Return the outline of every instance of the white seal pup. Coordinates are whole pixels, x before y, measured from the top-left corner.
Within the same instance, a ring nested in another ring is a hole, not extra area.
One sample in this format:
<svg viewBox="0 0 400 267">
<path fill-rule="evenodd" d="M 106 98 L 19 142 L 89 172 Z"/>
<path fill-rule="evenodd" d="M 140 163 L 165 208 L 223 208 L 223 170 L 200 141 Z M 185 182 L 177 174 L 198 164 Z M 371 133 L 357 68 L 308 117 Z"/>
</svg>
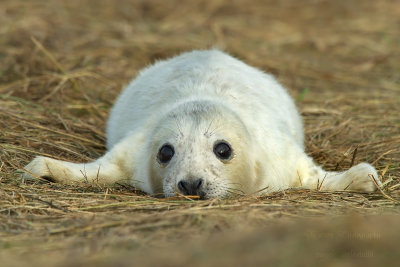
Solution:
<svg viewBox="0 0 400 267">
<path fill-rule="evenodd" d="M 246 194 L 270 192 L 297 187 L 326 190 L 354 190 L 370 192 L 377 189 L 371 175 L 380 183 L 376 170 L 368 163 L 361 163 L 343 172 L 326 172 L 304 153 L 302 121 L 294 103 L 287 92 L 273 77 L 218 50 L 188 52 L 167 60 L 158 62 L 142 71 L 127 87 L 119 97 L 111 112 L 107 129 L 107 153 L 92 163 L 77 164 L 38 156 L 25 167 L 26 176 L 40 176 L 57 182 L 68 183 L 76 181 L 96 181 L 100 183 L 111 184 L 118 181 L 125 181 L 150 194 L 162 194 L 167 197 L 178 194 L 199 196 L 203 198 L 225 197 L 237 194 Z"/>
</svg>

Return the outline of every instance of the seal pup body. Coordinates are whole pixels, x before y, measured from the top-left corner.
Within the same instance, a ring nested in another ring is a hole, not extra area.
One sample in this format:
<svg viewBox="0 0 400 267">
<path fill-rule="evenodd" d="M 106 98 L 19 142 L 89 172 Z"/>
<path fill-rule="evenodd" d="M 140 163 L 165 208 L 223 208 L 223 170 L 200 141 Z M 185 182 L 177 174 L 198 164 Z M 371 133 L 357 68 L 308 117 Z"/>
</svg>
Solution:
<svg viewBox="0 0 400 267">
<path fill-rule="evenodd" d="M 107 128 L 107 154 L 92 163 L 78 164 L 38 156 L 25 167 L 28 176 L 39 176 L 65 183 L 87 180 L 110 184 L 119 181 L 126 181 L 148 193 L 169 196 L 177 194 L 198 195 L 203 198 L 224 197 L 231 195 L 271 192 L 296 187 L 326 190 L 344 190 L 375 191 L 376 187 L 370 176 L 379 181 L 376 170 L 368 163 L 361 163 L 344 172 L 328 172 L 319 167 L 304 152 L 304 139 L 301 118 L 292 99 L 283 87 L 272 77 L 218 50 L 191 51 L 170 59 L 158 62 L 144 70 L 130 83 L 118 98 L 111 112 Z"/>
</svg>

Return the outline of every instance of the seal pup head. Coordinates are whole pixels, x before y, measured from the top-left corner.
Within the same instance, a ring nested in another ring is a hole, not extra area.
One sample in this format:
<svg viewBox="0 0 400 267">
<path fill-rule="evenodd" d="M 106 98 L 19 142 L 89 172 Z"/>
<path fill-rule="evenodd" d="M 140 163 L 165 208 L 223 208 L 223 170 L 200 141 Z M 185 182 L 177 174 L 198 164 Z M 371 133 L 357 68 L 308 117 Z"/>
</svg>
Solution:
<svg viewBox="0 0 400 267">
<path fill-rule="evenodd" d="M 241 119 L 231 109 L 210 101 L 190 101 L 176 106 L 161 119 L 154 129 L 148 144 L 151 152 L 149 159 L 148 169 L 150 183 L 154 193 L 163 193 L 166 198 L 178 194 L 189 195 L 199 195 L 202 199 L 213 198 L 221 198 L 243 193 L 249 192 L 250 180 L 254 177 L 252 153 L 253 148 L 249 133 Z"/>
</svg>

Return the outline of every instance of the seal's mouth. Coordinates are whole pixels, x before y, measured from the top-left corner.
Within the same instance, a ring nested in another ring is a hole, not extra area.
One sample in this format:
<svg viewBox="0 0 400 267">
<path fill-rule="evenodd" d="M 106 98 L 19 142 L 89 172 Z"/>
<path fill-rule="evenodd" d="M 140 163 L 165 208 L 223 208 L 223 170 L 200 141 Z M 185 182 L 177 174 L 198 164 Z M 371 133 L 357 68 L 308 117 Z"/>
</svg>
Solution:
<svg viewBox="0 0 400 267">
<path fill-rule="evenodd" d="M 189 195 L 175 194 L 175 195 L 167 197 L 165 197 L 165 200 L 196 200 L 206 200 L 207 198 L 196 195 Z"/>
</svg>

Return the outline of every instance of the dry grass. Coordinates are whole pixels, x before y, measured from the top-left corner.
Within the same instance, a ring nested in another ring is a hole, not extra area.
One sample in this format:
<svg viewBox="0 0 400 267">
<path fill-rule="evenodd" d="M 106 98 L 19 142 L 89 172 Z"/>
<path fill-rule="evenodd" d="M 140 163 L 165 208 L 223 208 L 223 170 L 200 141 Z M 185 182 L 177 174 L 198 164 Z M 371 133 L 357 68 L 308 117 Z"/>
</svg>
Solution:
<svg viewBox="0 0 400 267">
<path fill-rule="evenodd" d="M 129 266 L 133 263 L 151 265 L 156 262 L 171 266 L 187 264 L 238 265 L 246 263 L 317 265 L 327 261 L 332 265 L 373 264 L 394 264 L 397 260 L 399 231 L 395 231 L 399 221 L 400 177 L 400 8 L 398 1 L 325 1 L 321 0 L 293 1 L 151 1 L 130 1 L 90 0 L 48 1 L 5 0 L 0 2 L 0 254 L 2 265 L 17 266 L 26 263 L 33 265 L 112 265 Z M 217 45 L 249 63 L 277 76 L 297 100 L 305 122 L 307 152 L 327 169 L 346 169 L 354 163 L 365 161 L 372 163 L 378 170 L 385 184 L 383 193 L 365 194 L 348 192 L 288 191 L 261 197 L 248 196 L 241 199 L 196 201 L 184 199 L 156 199 L 123 185 L 107 188 L 100 185 L 65 186 L 36 180 L 21 182 L 15 170 L 25 165 L 37 154 L 77 162 L 94 160 L 104 152 L 104 129 L 108 112 L 120 90 L 140 69 L 157 59 L 195 48 L 208 48 Z"/>
</svg>

